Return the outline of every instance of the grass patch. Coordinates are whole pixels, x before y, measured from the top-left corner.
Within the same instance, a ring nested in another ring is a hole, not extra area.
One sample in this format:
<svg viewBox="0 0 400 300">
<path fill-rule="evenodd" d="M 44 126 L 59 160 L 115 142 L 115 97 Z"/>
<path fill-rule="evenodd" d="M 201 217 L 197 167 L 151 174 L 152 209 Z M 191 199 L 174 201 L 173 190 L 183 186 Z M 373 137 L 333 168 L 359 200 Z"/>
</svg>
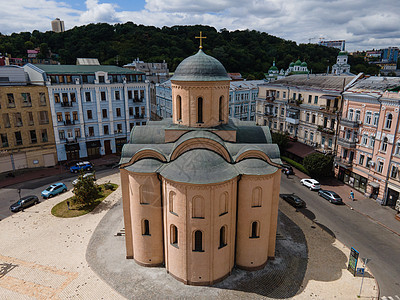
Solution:
<svg viewBox="0 0 400 300">
<path fill-rule="evenodd" d="M 301 164 L 287 157 L 283 156 L 281 156 L 281 159 L 288 163 L 302 172 L 310 176 L 310 175 L 307 169 Z"/>
<path fill-rule="evenodd" d="M 64 218 L 69 218 L 81 216 L 86 214 L 92 211 L 109 195 L 118 188 L 117 184 L 110 183 L 100 185 L 101 188 L 100 197 L 95 200 L 93 204 L 87 205 L 78 204 L 74 205 L 72 202 L 72 199 L 74 196 L 63 201 L 57 204 L 52 208 L 51 212 L 53 216 Z M 71 202 L 70 203 L 70 208 L 68 211 L 67 201 Z M 108 189 L 104 188 L 108 185 Z M 112 189 L 109 187 L 112 186 Z"/>
</svg>

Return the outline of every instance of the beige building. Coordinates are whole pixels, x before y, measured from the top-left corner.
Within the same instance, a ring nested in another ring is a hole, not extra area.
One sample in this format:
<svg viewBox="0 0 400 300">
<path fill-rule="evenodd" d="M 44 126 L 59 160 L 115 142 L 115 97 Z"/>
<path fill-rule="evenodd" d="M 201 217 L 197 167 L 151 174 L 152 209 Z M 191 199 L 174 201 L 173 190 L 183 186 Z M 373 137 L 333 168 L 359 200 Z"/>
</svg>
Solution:
<svg viewBox="0 0 400 300">
<path fill-rule="evenodd" d="M 0 173 L 5 172 L 14 171 L 18 169 L 29 168 L 54 166 L 57 162 L 57 158 L 53 127 L 51 117 L 47 88 L 38 86 L 22 85 L 20 86 L 0 86 L 0 105 L 1 109 L 0 124 Z"/>
<path fill-rule="evenodd" d="M 54 32 L 58 32 L 56 33 L 63 32 L 65 31 L 64 21 L 63 21 L 58 18 L 57 18 L 51 22 L 52 30 Z"/>
<path fill-rule="evenodd" d="M 356 76 L 318 75 L 292 75 L 276 81 L 259 86 L 259 92 L 257 104 L 257 124 L 271 127 L 272 131 L 283 133 L 288 133 L 293 139 L 313 147 L 318 151 L 325 153 L 333 153 L 336 145 L 338 125 L 338 121 L 342 105 L 342 93 L 357 80 L 362 75 Z"/>
<path fill-rule="evenodd" d="M 280 154 L 277 145 L 272 144 L 269 129 L 264 126 L 256 126 L 252 123 L 229 118 L 229 77 L 221 63 L 201 51 L 184 60 L 178 67 L 172 79 L 173 118 L 155 122 L 149 122 L 146 126 L 134 127 L 131 133 L 130 142 L 124 146 L 120 164 L 126 243 L 126 257 L 134 260 L 142 266 L 165 266 L 168 273 L 185 284 L 200 285 L 209 285 L 228 277 L 234 266 L 249 270 L 263 269 L 269 258 L 274 258 L 280 181 Z"/>
</svg>

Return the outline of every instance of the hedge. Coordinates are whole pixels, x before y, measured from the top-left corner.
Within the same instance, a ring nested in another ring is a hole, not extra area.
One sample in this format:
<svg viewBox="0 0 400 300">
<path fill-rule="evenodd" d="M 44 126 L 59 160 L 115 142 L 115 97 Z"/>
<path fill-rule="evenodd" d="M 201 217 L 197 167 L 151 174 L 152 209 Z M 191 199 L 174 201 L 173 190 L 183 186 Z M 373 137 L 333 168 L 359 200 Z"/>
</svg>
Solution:
<svg viewBox="0 0 400 300">
<path fill-rule="evenodd" d="M 288 163 L 302 172 L 308 175 L 309 175 L 309 173 L 307 169 L 301 164 L 287 157 L 281 156 L 281 159 L 286 162 Z"/>
</svg>

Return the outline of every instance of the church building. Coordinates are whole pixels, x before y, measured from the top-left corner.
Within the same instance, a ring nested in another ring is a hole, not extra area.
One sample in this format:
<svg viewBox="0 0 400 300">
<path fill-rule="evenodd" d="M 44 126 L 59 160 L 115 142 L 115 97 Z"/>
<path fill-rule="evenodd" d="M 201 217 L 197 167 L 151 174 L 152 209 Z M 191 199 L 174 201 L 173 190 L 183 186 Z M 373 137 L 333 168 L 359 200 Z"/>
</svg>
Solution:
<svg viewBox="0 0 400 300">
<path fill-rule="evenodd" d="M 127 259 L 133 259 L 141 266 L 165 266 L 167 273 L 183 283 L 193 285 L 211 285 L 229 276 L 234 266 L 247 270 L 257 270 L 263 268 L 269 259 L 274 259 L 281 172 L 279 168 L 281 163 L 279 150 L 276 144 L 272 144 L 269 128 L 265 126 L 256 126 L 254 122 L 229 119 L 229 92 L 230 80 L 224 67 L 218 60 L 204 53 L 200 47 L 199 51 L 181 62 L 172 79 L 173 118 L 150 122 L 145 126 L 134 127 L 131 132 L 130 140 L 123 148 L 120 166 Z"/>
</svg>

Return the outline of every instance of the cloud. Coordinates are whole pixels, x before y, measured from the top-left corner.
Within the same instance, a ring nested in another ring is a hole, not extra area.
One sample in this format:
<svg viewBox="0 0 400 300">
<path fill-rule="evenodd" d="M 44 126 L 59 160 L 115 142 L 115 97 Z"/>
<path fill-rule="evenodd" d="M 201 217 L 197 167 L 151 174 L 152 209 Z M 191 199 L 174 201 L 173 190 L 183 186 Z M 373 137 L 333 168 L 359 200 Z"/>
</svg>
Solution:
<svg viewBox="0 0 400 300">
<path fill-rule="evenodd" d="M 66 29 L 90 23 L 105 22 L 111 23 L 131 21 L 135 23 L 160 27 L 166 26 L 203 24 L 212 26 L 218 29 L 225 28 L 229 30 L 246 29 L 262 31 L 286 39 L 295 41 L 299 43 L 317 42 L 319 37 L 323 37 L 327 40 L 346 39 L 347 50 L 351 50 L 367 48 L 380 48 L 390 46 L 397 46 L 400 41 L 400 21 L 395 12 L 400 11 L 400 1 L 380 0 L 378 10 L 376 0 L 252 0 L 245 1 L 239 0 L 146 0 L 145 6 L 132 9 L 118 6 L 118 1 L 123 5 L 126 1 L 119 0 L 87 0 L 85 9 L 72 8 L 70 3 L 45 0 L 15 0 L 2 14 L 0 21 L 0 29 L 4 35 L 14 32 L 39 30 L 44 31 L 51 29 L 50 21 L 57 17 L 65 21 Z"/>
</svg>

